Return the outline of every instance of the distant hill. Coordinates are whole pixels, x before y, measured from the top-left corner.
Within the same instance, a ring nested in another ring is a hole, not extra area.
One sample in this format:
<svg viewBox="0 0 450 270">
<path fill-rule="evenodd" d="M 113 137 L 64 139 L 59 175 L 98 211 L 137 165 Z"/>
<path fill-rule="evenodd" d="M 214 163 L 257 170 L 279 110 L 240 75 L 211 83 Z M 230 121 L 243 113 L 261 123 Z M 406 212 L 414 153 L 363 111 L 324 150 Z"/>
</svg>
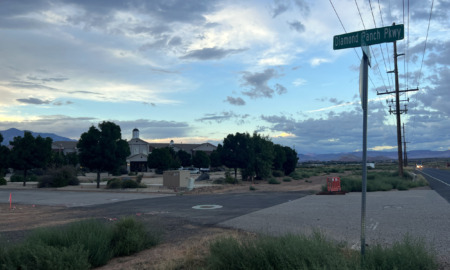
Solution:
<svg viewBox="0 0 450 270">
<path fill-rule="evenodd" d="M 298 154 L 299 162 L 307 162 L 316 161 L 325 162 L 330 161 L 353 162 L 358 162 L 362 161 L 362 152 L 351 152 L 349 153 L 344 153 L 322 154 Z M 450 150 L 444 151 L 417 150 L 416 150 L 408 151 L 408 159 L 414 159 L 437 158 L 450 158 Z M 398 156 L 397 152 L 367 151 L 367 157 L 368 161 L 380 161 L 397 160 Z"/>
<path fill-rule="evenodd" d="M 3 142 L 0 144 L 5 145 L 9 145 L 9 142 L 14 140 L 14 137 L 20 136 L 22 137 L 24 136 L 24 132 L 23 130 L 19 130 L 15 128 L 10 128 L 10 129 L 2 131 L 0 131 L 3 137 Z M 48 137 L 52 139 L 54 141 L 75 141 L 75 140 L 57 135 L 52 133 L 41 133 L 30 131 L 34 137 L 40 136 L 44 138 Z"/>
</svg>

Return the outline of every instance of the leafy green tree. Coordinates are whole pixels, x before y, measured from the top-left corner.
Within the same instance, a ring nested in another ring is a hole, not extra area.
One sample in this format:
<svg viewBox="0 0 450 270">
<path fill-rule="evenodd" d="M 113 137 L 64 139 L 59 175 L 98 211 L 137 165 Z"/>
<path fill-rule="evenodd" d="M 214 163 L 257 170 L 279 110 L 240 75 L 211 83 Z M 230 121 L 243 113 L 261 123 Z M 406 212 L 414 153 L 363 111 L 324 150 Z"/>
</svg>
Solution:
<svg viewBox="0 0 450 270">
<path fill-rule="evenodd" d="M 111 172 L 115 170 L 126 162 L 126 157 L 130 155 L 129 147 L 127 142 L 121 138 L 121 130 L 119 126 L 112 122 L 106 122 L 104 121 L 98 125 L 99 129 L 93 126 L 90 127 L 88 131 L 82 134 L 77 146 L 79 150 L 79 156 L 80 164 L 92 170 L 97 172 L 97 188 L 100 188 L 100 173 L 103 171 Z"/>
<path fill-rule="evenodd" d="M 1 133 L 0 135 L 0 177 L 2 177 L 4 176 L 4 172 L 9 166 L 9 161 L 10 151 L 8 147 L 1 145 L 2 141 L 3 143 L 3 137 Z"/>
<path fill-rule="evenodd" d="M 220 153 L 222 163 L 229 168 L 233 168 L 235 173 L 235 181 L 237 181 L 237 168 L 244 169 L 248 167 L 249 160 L 251 159 L 253 151 L 252 146 L 250 135 L 247 133 L 237 133 L 234 135 L 230 134 L 224 139 L 222 149 Z"/>
<path fill-rule="evenodd" d="M 156 169 L 158 172 L 162 172 L 169 169 L 175 169 L 180 167 L 180 162 L 177 157 L 176 154 L 173 149 L 168 147 L 163 147 L 165 148 L 158 148 L 153 150 L 151 154 L 148 155 L 148 167 Z"/>
<path fill-rule="evenodd" d="M 52 142 L 52 138 L 43 138 L 39 136 L 35 138 L 32 136 L 31 132 L 25 131 L 24 137 L 15 137 L 11 144 L 13 148 L 10 154 L 10 165 L 13 169 L 18 170 L 24 170 L 24 179 L 23 186 L 26 186 L 27 174 L 28 170 L 36 168 L 45 168 L 50 160 L 52 151 L 51 148 Z"/>
<path fill-rule="evenodd" d="M 65 163 L 65 158 L 63 153 L 59 152 L 53 151 L 51 155 L 51 158 L 50 163 L 53 168 L 58 168 L 62 167 Z"/>
<path fill-rule="evenodd" d="M 275 170 L 284 171 L 284 170 L 283 166 L 287 159 L 286 158 L 286 154 L 283 146 L 279 145 L 280 144 L 275 144 L 274 146 L 274 150 L 273 169 Z"/>
<path fill-rule="evenodd" d="M 296 167 L 298 163 L 298 155 L 295 150 L 289 147 L 284 147 L 284 150 L 286 154 L 286 160 L 283 165 L 283 167 L 285 175 L 289 175 L 290 173 L 294 172 Z"/>
<path fill-rule="evenodd" d="M 210 159 L 208 155 L 203 151 L 196 151 L 193 158 L 193 163 L 194 167 L 199 168 L 209 168 L 210 164 Z"/>
<path fill-rule="evenodd" d="M 263 137 L 255 132 L 252 137 L 253 147 L 253 166 L 254 166 L 253 170 L 255 173 L 257 179 L 265 179 L 271 175 L 271 170 L 273 162 L 274 154 L 273 146 L 273 142 L 270 141 L 268 137 Z"/>
<path fill-rule="evenodd" d="M 223 147 L 221 146 L 223 145 L 219 144 L 217 149 L 213 151 L 212 152 L 209 157 L 210 157 L 210 166 L 213 167 L 220 167 L 222 164 L 220 158 L 220 149 Z"/>
<path fill-rule="evenodd" d="M 65 156 L 65 164 L 67 165 L 71 165 L 75 167 L 79 164 L 79 158 L 77 153 L 73 152 L 69 153 L 66 153 Z"/>
<path fill-rule="evenodd" d="M 192 160 L 191 155 L 187 152 L 183 150 L 179 150 L 177 153 L 177 156 L 181 164 L 182 165 L 180 166 L 187 167 L 192 165 Z"/>
</svg>

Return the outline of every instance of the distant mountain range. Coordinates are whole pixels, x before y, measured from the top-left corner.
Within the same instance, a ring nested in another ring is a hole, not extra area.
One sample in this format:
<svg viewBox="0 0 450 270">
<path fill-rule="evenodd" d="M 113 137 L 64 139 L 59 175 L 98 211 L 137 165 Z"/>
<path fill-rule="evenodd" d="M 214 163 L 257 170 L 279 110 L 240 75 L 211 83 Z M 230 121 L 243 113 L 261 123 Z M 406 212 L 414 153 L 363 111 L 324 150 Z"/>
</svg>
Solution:
<svg viewBox="0 0 450 270">
<path fill-rule="evenodd" d="M 352 162 L 358 162 L 362 161 L 362 152 L 350 152 L 346 153 L 322 154 L 298 154 L 299 162 L 309 162 L 318 161 L 323 162 L 329 161 Z M 414 159 L 437 158 L 450 158 L 450 150 L 444 151 L 417 150 L 416 150 L 407 151 L 408 159 Z M 377 161 L 398 160 L 398 153 L 396 152 L 367 151 L 367 161 Z"/>
<path fill-rule="evenodd" d="M 15 128 L 10 128 L 10 129 L 2 131 L 0 131 L 3 137 L 3 142 L 0 144 L 5 145 L 9 145 L 9 142 L 14 140 L 14 137 L 20 136 L 22 137 L 24 136 L 24 132 L 23 130 L 19 130 Z M 44 138 L 48 137 L 52 139 L 54 141 L 75 141 L 75 140 L 57 135 L 52 133 L 41 133 L 30 131 L 34 137 L 40 136 Z"/>
</svg>

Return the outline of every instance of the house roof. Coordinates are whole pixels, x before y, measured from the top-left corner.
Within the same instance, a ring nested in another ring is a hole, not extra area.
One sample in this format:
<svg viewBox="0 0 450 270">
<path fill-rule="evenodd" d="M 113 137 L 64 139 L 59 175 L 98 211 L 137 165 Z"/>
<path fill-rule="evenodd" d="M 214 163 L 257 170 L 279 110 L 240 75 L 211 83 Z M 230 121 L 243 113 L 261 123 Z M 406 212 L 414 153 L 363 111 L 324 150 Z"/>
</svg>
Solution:
<svg viewBox="0 0 450 270">
<path fill-rule="evenodd" d="M 56 141 L 52 142 L 52 149 L 76 149 L 76 148 L 78 141 Z"/>
<path fill-rule="evenodd" d="M 195 144 L 184 144 L 172 143 L 174 144 L 166 143 L 149 143 L 149 146 L 153 148 L 161 148 L 173 146 L 175 148 L 188 152 L 192 151 L 201 146 L 206 144 L 214 147 L 217 147 L 209 143 Z"/>
</svg>

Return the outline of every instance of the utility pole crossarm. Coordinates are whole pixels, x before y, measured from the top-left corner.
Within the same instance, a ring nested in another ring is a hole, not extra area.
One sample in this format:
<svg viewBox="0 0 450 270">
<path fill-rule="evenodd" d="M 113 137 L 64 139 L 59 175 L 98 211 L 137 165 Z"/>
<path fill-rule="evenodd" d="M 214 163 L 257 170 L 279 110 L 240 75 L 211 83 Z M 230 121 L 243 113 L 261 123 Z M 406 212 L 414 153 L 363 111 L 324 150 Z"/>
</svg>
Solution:
<svg viewBox="0 0 450 270">
<path fill-rule="evenodd" d="M 378 92 L 377 90 L 377 95 L 392 94 L 398 93 L 397 92 L 397 91 L 392 91 Z M 417 88 L 413 89 L 399 90 L 398 92 L 400 93 L 414 91 L 419 91 L 419 89 Z"/>
</svg>

